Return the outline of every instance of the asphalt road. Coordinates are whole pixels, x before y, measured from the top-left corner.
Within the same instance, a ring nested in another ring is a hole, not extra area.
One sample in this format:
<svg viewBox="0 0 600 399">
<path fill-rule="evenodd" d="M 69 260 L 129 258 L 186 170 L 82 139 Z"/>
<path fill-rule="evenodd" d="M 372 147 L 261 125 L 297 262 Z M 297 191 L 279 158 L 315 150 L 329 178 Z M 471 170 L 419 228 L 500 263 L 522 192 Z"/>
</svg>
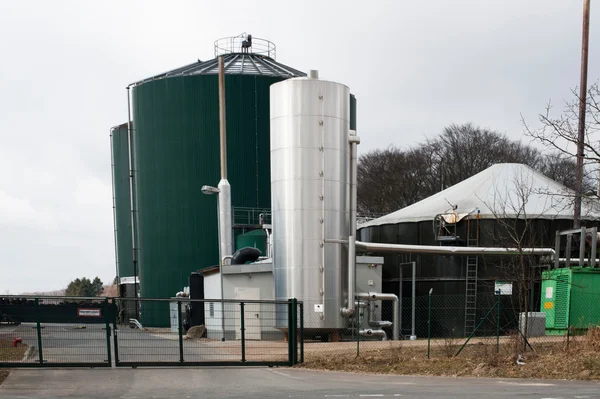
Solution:
<svg viewBox="0 0 600 399">
<path fill-rule="evenodd" d="M 75 370 L 53 369 L 15 370 L 0 388 L 0 398 L 85 398 L 90 399 L 105 398 L 140 399 L 167 398 L 314 398 L 484 398 L 495 399 L 499 398 L 574 399 L 600 398 L 600 383 L 575 381 L 491 379 L 368 375 L 314 371 L 280 368 L 212 368 L 208 369 L 194 368 L 155 368 L 151 369 L 79 369 Z"/>
</svg>

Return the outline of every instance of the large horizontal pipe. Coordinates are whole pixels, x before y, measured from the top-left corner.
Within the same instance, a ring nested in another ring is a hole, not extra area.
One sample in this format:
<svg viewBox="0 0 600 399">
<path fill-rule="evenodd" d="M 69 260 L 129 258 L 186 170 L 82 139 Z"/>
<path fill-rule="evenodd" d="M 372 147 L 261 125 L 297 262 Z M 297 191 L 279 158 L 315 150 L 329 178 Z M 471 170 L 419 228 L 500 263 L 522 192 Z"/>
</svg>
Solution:
<svg viewBox="0 0 600 399">
<path fill-rule="evenodd" d="M 446 246 L 411 245 L 403 244 L 375 243 L 356 241 L 355 244 L 357 250 L 384 253 L 417 253 L 448 254 L 466 255 L 470 254 L 505 255 L 516 255 L 522 253 L 526 255 L 550 255 L 554 256 L 556 250 L 549 248 L 520 248 L 513 248 L 491 247 L 468 247 Z"/>
<path fill-rule="evenodd" d="M 578 258 L 569 258 L 568 261 L 571 264 L 578 264 L 581 262 L 586 265 L 590 263 L 591 261 L 592 260 L 588 258 L 584 258 L 582 261 Z M 567 263 L 567 258 L 559 258 L 559 263 Z M 593 264 L 598 264 L 600 260 L 598 259 L 594 259 L 593 262 Z"/>
</svg>

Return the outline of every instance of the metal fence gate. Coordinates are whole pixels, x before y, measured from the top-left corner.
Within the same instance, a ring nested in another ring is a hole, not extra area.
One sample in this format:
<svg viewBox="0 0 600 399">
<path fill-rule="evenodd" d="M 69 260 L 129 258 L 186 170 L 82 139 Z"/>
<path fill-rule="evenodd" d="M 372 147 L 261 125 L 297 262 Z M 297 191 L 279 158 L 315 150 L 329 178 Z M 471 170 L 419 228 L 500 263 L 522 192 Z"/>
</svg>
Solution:
<svg viewBox="0 0 600 399">
<path fill-rule="evenodd" d="M 0 367 L 112 367 L 111 336 L 111 323 L 115 318 L 116 309 L 114 301 L 108 298 L 54 297 L 0 297 Z"/>
<path fill-rule="evenodd" d="M 298 363 L 301 358 L 302 346 L 298 330 L 302 305 L 295 300 L 284 301 L 238 300 L 192 300 L 188 298 L 160 299 L 129 299 L 120 298 L 120 309 L 137 309 L 140 318 L 125 320 L 118 316 L 113 329 L 116 366 L 130 367 L 147 366 L 264 366 L 289 366 Z M 184 323 L 188 319 L 201 320 L 202 326 L 188 328 Z"/>
</svg>

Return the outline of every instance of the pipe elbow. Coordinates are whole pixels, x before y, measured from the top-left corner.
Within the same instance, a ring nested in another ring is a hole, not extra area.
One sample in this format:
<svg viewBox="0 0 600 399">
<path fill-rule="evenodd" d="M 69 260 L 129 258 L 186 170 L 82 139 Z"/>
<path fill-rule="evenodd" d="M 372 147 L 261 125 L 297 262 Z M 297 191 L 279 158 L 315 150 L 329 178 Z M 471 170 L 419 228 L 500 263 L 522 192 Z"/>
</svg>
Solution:
<svg viewBox="0 0 600 399">
<path fill-rule="evenodd" d="M 354 307 L 345 307 L 347 308 L 342 308 L 341 311 L 342 316 L 346 317 L 350 317 L 354 315 L 356 310 L 356 308 Z"/>
</svg>

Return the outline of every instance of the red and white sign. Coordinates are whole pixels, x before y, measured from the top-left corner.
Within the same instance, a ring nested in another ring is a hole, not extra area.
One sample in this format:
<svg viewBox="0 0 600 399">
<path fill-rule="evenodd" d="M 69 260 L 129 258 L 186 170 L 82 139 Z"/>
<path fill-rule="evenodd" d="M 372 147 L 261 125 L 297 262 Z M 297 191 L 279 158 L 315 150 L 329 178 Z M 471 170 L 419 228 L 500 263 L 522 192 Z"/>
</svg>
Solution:
<svg viewBox="0 0 600 399">
<path fill-rule="evenodd" d="M 78 308 L 77 311 L 77 315 L 80 317 L 101 317 L 101 309 L 85 308 Z"/>
</svg>

